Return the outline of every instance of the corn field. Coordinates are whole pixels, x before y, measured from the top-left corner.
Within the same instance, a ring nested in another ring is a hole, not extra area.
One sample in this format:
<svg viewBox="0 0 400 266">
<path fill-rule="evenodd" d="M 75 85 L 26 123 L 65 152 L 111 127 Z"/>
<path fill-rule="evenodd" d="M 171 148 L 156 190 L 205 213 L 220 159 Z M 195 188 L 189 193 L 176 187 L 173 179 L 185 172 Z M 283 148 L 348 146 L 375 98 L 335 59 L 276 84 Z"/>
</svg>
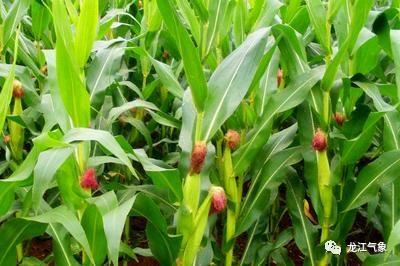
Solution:
<svg viewBox="0 0 400 266">
<path fill-rule="evenodd" d="M 305 265 L 318 266 L 337 265 L 400 266 L 400 79 L 400 0 L 14 0 L 0 0 L 0 266 L 151 265 L 173 266 L 214 265 Z"/>
</svg>

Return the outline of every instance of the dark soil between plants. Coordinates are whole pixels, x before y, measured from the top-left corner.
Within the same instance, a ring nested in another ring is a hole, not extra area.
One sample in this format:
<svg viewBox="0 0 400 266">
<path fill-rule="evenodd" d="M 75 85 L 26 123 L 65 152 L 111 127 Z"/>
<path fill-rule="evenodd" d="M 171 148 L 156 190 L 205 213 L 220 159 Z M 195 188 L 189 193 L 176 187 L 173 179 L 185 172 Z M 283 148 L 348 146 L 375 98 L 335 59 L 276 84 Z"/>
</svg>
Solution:
<svg viewBox="0 0 400 266">
<path fill-rule="evenodd" d="M 352 242 L 378 242 L 383 241 L 382 235 L 368 223 L 366 218 L 360 215 L 358 215 L 348 237 L 346 241 L 346 245 Z M 131 241 L 130 245 L 134 247 L 148 248 L 148 244 L 145 235 L 146 219 L 134 217 L 131 221 Z M 27 255 L 43 260 L 52 253 L 52 240 L 44 237 L 33 238 L 29 244 L 29 248 Z M 296 266 L 303 266 L 304 258 L 293 239 L 285 246 L 291 259 Z M 155 266 L 160 265 L 154 258 L 139 256 L 137 256 L 138 261 L 131 260 L 127 261 L 129 266 Z M 239 257 L 245 250 L 247 242 L 247 234 L 243 234 L 237 238 L 235 249 L 235 254 Z M 347 253 L 347 265 L 352 266 L 360 266 L 363 264 L 354 253 Z M 280 225 L 281 231 L 291 226 L 291 221 L 289 215 L 286 214 L 281 221 Z"/>
</svg>

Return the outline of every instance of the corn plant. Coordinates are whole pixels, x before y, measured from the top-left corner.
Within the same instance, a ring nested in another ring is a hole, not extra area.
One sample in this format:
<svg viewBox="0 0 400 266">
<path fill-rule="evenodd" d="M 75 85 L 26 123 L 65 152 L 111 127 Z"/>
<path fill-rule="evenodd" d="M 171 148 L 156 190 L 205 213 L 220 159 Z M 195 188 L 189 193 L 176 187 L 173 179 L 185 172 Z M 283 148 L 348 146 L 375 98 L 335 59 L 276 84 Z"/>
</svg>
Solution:
<svg viewBox="0 0 400 266">
<path fill-rule="evenodd" d="M 51 0 L 5 0 L 0 2 L 0 224 L 0 265 L 168 265 L 395 265 L 399 262 L 400 186 L 397 174 L 400 170 L 400 117 L 398 104 L 400 96 L 400 1 L 344 0 L 191 0 Z M 37 251 L 46 243 L 50 248 Z"/>
</svg>

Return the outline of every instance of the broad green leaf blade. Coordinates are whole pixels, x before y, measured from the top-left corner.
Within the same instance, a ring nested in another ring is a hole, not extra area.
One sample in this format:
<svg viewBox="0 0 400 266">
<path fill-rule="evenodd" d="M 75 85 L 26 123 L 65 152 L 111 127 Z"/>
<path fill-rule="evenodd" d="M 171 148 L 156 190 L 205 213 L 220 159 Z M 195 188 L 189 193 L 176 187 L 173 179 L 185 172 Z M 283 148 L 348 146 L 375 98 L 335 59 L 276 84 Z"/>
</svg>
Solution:
<svg viewBox="0 0 400 266">
<path fill-rule="evenodd" d="M 400 244 L 400 220 L 396 222 L 396 223 L 393 227 L 388 239 L 386 252 L 389 254 L 393 251 L 398 244 Z"/>
<path fill-rule="evenodd" d="M 245 0 L 236 0 L 235 3 L 234 15 L 232 19 L 233 21 L 233 30 L 234 44 L 237 46 L 241 45 L 245 38 L 245 29 L 247 10 L 246 5 L 247 7 L 247 1 Z"/>
<path fill-rule="evenodd" d="M 196 110 L 189 90 L 186 90 L 184 94 L 182 105 L 182 124 L 180 132 L 178 145 L 182 150 L 180 158 L 179 167 L 182 174 L 185 175 L 189 169 L 190 157 L 192 150 L 193 146 L 194 132 L 194 125 L 196 118 Z"/>
<path fill-rule="evenodd" d="M 54 209 L 52 209 L 40 215 L 32 217 L 24 217 L 25 220 L 33 221 L 46 224 L 55 223 L 61 224 L 79 243 L 83 248 L 88 257 L 93 264 L 94 262 L 93 257 L 91 251 L 86 235 L 78 219 L 73 212 L 66 207 L 67 206 L 62 205 Z"/>
<path fill-rule="evenodd" d="M 157 2 L 155 1 L 148 0 L 144 0 L 143 6 L 144 10 L 144 17 L 146 25 L 146 29 L 150 32 L 154 32 L 159 30 L 161 25 L 162 19 L 160 12 L 157 6 Z"/>
<path fill-rule="evenodd" d="M 15 65 L 13 65 L 8 76 L 5 81 L 0 93 L 0 132 L 2 132 L 6 118 L 7 114 L 8 114 L 9 108 L 11 102 L 13 89 L 13 83 L 15 75 Z"/>
<path fill-rule="evenodd" d="M 6 78 L 0 93 L 0 134 L 3 130 L 4 124 L 9 110 L 9 106 L 11 102 L 12 95 L 13 89 L 13 83 L 15 76 L 15 72 L 17 56 L 17 51 L 19 47 L 19 41 L 15 42 L 14 53 L 14 59 L 8 75 Z M 17 38 L 19 36 L 18 32 L 17 34 Z M 1 35 L 1 30 L 0 33 Z"/>
<path fill-rule="evenodd" d="M 390 30 L 390 38 L 392 50 L 393 57 L 395 69 L 396 76 L 397 94 L 398 98 L 400 99 L 400 30 Z"/>
<path fill-rule="evenodd" d="M 385 152 L 377 159 L 365 167 L 361 171 L 357 177 L 357 181 L 356 186 L 353 190 L 345 200 L 343 204 L 343 210 L 346 211 L 356 208 L 367 202 L 376 195 L 380 185 L 386 184 L 394 180 L 400 170 L 400 150 Z"/>
<path fill-rule="evenodd" d="M 56 46 L 56 56 L 57 80 L 59 87 L 59 91 L 65 107 L 73 122 L 74 126 L 79 127 L 88 127 L 90 122 L 90 106 L 89 95 L 83 83 L 74 49 L 74 42 L 69 22 L 69 18 L 65 8 L 64 2 L 60 0 L 55 0 L 53 3 L 53 20 L 57 39 Z"/>
<path fill-rule="evenodd" d="M 157 106 L 150 102 L 145 101 L 140 99 L 136 99 L 136 100 L 129 102 L 123 104 L 123 105 L 116 107 L 114 107 L 110 110 L 108 119 L 111 122 L 117 119 L 121 114 L 134 108 L 145 108 L 145 109 L 158 111 L 159 110 Z"/>
<path fill-rule="evenodd" d="M 0 183 L 0 203 L 1 201 L 0 208 L 0 217 L 6 214 L 12 206 L 12 205 L 14 201 L 14 197 L 15 183 Z"/>
<path fill-rule="evenodd" d="M 317 244 L 317 230 L 311 223 L 304 214 L 303 201 L 305 197 L 305 191 L 303 186 L 300 182 L 297 176 L 292 176 L 287 180 L 286 185 L 287 185 L 286 200 L 290 216 L 294 226 L 294 237 L 297 245 L 304 255 L 306 255 L 309 259 L 310 265 L 318 265 L 318 263 L 315 252 L 315 247 Z"/>
<path fill-rule="evenodd" d="M 42 235 L 46 229 L 46 225 L 35 222 L 22 219 L 11 219 L 1 225 L 0 230 L 0 234 L 2 238 L 2 241 L 0 241 L 0 265 L 17 265 L 16 245 L 20 243 L 24 240 L 30 239 L 37 236 Z"/>
<path fill-rule="evenodd" d="M 373 0 L 356 0 L 353 5 L 352 8 L 352 15 L 348 39 L 349 43 L 349 48 L 348 46 L 349 51 L 352 51 L 355 44 L 357 40 L 359 34 L 361 30 L 364 26 L 368 18 L 368 16 L 373 6 L 375 1 Z"/>
<path fill-rule="evenodd" d="M 179 203 L 182 199 L 182 185 L 181 180 L 180 173 L 178 169 L 172 169 L 170 170 L 154 172 L 147 172 L 147 176 L 148 174 L 152 180 L 154 184 L 162 188 L 166 188 L 170 190 L 171 193 L 172 191 L 173 199 Z"/>
<path fill-rule="evenodd" d="M 330 31 L 327 26 L 327 13 L 323 4 L 320 0 L 306 0 L 307 8 L 311 22 L 314 28 L 316 36 L 326 53 L 330 53 Z"/>
<path fill-rule="evenodd" d="M 144 122 L 142 120 L 136 119 L 132 117 L 128 117 L 124 119 L 127 123 L 131 125 L 138 130 L 138 131 L 144 138 L 149 148 L 150 146 L 150 149 L 153 145 L 153 144 L 150 131 L 149 130 L 146 126 Z"/>
<path fill-rule="evenodd" d="M 178 254 L 181 240 L 180 237 L 172 237 L 168 235 L 167 230 L 167 224 L 165 219 L 161 213 L 159 207 L 148 197 L 144 193 L 140 193 L 137 198 L 133 207 L 133 210 L 135 214 L 146 218 L 149 222 L 146 228 L 146 235 L 149 241 L 149 246 L 153 254 L 162 265 L 173 265 Z"/>
<path fill-rule="evenodd" d="M 195 105 L 198 112 L 203 111 L 208 89 L 207 86 L 202 67 L 198 50 L 194 45 L 188 33 L 181 23 L 177 14 L 173 7 L 172 0 L 157 0 L 157 3 L 164 21 L 168 29 L 174 37 L 177 45 L 182 57 L 186 77 L 190 87 Z"/>
<path fill-rule="evenodd" d="M 392 255 L 388 259 L 386 254 L 379 254 L 377 255 L 371 255 L 367 257 L 363 263 L 364 266 L 377 266 L 375 265 L 384 266 L 395 266 L 399 265 L 400 261 L 400 257 Z"/>
<path fill-rule="evenodd" d="M 263 165 L 262 171 L 258 179 L 252 181 L 252 186 L 251 191 L 247 196 L 242 206 L 237 228 L 236 233 L 238 235 L 245 231 L 258 219 L 259 219 L 265 208 L 267 207 L 265 203 L 268 202 L 268 198 L 270 195 L 269 191 L 276 189 L 281 184 L 282 180 L 285 176 L 285 171 L 286 167 L 297 163 L 301 160 L 301 147 L 294 147 L 282 151 L 273 156 L 270 161 Z"/>
<path fill-rule="evenodd" d="M 160 265 L 166 266 L 174 264 L 179 251 L 180 246 L 181 242 L 181 237 L 172 237 L 167 235 L 166 233 L 162 232 L 155 226 L 151 223 L 149 223 L 146 228 L 146 235 L 148 239 L 150 248 L 155 258 L 159 261 Z"/>
<path fill-rule="evenodd" d="M 109 48 L 100 50 L 96 55 L 87 70 L 87 85 L 90 91 L 90 102 L 96 106 L 100 106 L 104 99 L 104 95 L 107 88 L 115 82 L 117 72 L 119 71 L 121 64 L 122 58 L 124 55 L 126 42 L 118 45 L 114 45 Z"/>
<path fill-rule="evenodd" d="M 96 141 L 103 146 L 115 156 L 121 160 L 128 168 L 132 174 L 136 176 L 136 172 L 133 168 L 131 163 L 128 157 L 121 147 L 115 139 L 109 132 L 100 130 L 80 128 L 75 128 L 77 129 L 72 129 L 66 133 L 64 137 L 64 141 L 68 143 L 76 141 Z"/>
<path fill-rule="evenodd" d="M 70 124 L 69 117 L 64 105 L 63 105 L 58 86 L 56 74 L 56 57 L 55 50 L 44 50 L 44 54 L 47 62 L 48 74 L 47 80 L 49 84 L 51 97 L 52 98 L 53 108 L 57 110 L 57 115 L 55 116 L 59 125 L 63 132 L 65 132 L 70 129 L 71 125 Z"/>
<path fill-rule="evenodd" d="M 340 9 L 340 7 L 346 4 L 344 1 L 345 0 L 329 0 L 328 3 L 328 7 L 327 20 L 331 23 L 335 18 Z"/>
<path fill-rule="evenodd" d="M 362 130 L 361 134 L 355 138 L 350 140 L 346 140 L 343 145 L 343 149 L 341 159 L 342 157 L 342 163 L 346 165 L 356 163 L 363 155 L 368 149 L 370 145 L 375 132 L 375 126 L 377 122 L 381 119 L 384 113 L 378 112 L 371 112 L 366 121 Z"/>
<path fill-rule="evenodd" d="M 104 231 L 102 217 L 100 213 L 95 205 L 89 205 L 86 209 L 81 220 L 81 223 L 84 230 L 88 239 L 95 263 L 95 265 L 102 265 L 106 257 L 107 251 L 107 242 Z"/>
<path fill-rule="evenodd" d="M 15 0 L 17 1 L 13 1 L 13 3 L 3 22 L 3 32 L 2 45 L 5 47 L 13 34 L 16 32 L 18 25 L 23 17 L 24 16 L 25 16 L 27 12 L 32 0 Z"/>
<path fill-rule="evenodd" d="M 182 24 L 186 24 L 189 25 L 189 28 L 192 35 L 197 44 L 201 42 L 200 23 L 199 19 L 198 18 L 195 13 L 195 11 L 187 0 L 176 0 L 177 9 L 182 15 L 185 20 L 186 21 Z M 197 0 L 191 2 L 195 7 L 196 3 L 194 3 L 199 1 Z"/>
<path fill-rule="evenodd" d="M 81 1 L 80 12 L 77 24 L 76 30 L 75 47 L 77 58 L 78 64 L 81 69 L 84 67 L 89 56 L 94 42 L 97 34 L 97 28 L 99 9 L 99 0 L 85 0 Z"/>
<path fill-rule="evenodd" d="M 267 103 L 267 107 L 263 116 L 257 120 L 255 127 L 247 135 L 245 144 L 238 149 L 233 155 L 234 163 L 234 170 L 237 176 L 244 173 L 250 164 L 251 165 L 260 150 L 269 136 L 269 130 L 276 114 L 280 113 L 295 107 L 303 102 L 306 98 L 311 88 L 316 84 L 320 77 L 322 70 L 321 68 L 317 68 L 294 79 L 292 83 L 285 89 L 271 97 L 270 101 Z"/>
<path fill-rule="evenodd" d="M 368 74 L 371 71 L 376 67 L 379 61 L 379 55 L 381 48 L 379 45 L 378 37 L 365 28 L 363 28 L 360 34 L 357 42 L 354 49 L 355 51 L 353 56 L 352 69 L 352 74 L 360 73 L 364 75 Z"/>
<path fill-rule="evenodd" d="M 328 66 L 322 80 L 321 87 L 323 90 L 327 91 L 331 89 L 337 74 L 339 70 L 340 65 L 345 57 L 349 53 L 351 53 L 357 40 L 358 36 L 364 25 L 367 19 L 372 6 L 374 2 L 373 0 L 356 0 L 352 8 L 351 12 L 352 16 L 350 25 L 348 26 L 349 32 L 332 61 Z"/>
<path fill-rule="evenodd" d="M 109 260 L 115 265 L 118 265 L 118 259 L 119 253 L 120 241 L 125 223 L 126 218 L 128 215 L 137 196 L 132 197 L 123 203 L 116 206 L 116 197 L 114 192 L 110 192 L 101 196 L 91 199 L 91 202 L 96 205 L 102 215 L 102 219 L 104 228 L 105 236 L 107 240 L 107 248 Z M 113 202 L 110 202 L 110 196 Z"/>
<path fill-rule="evenodd" d="M 207 100 L 205 104 L 202 133 L 202 139 L 207 140 L 211 139 L 215 133 L 225 121 L 236 109 L 246 94 L 257 69 L 258 64 L 260 61 L 266 45 L 268 29 L 260 29 L 249 36 L 245 42 L 226 58 L 224 60 L 213 74 L 210 79 L 208 84 L 210 89 Z"/>
<path fill-rule="evenodd" d="M 310 71 L 310 67 L 307 63 L 307 57 L 304 44 L 300 34 L 295 31 L 291 26 L 282 24 L 277 24 L 272 27 L 272 31 L 276 39 L 279 40 L 279 49 L 281 54 L 286 54 L 286 56 L 281 56 L 280 59 L 287 70 L 286 75 L 290 77 L 295 77 L 306 72 Z"/>
<path fill-rule="evenodd" d="M 150 58 L 150 59 L 160 79 L 163 84 L 168 90 L 170 93 L 179 98 L 182 99 L 184 91 L 174 74 L 170 66 L 159 61 L 151 57 Z"/>
<path fill-rule="evenodd" d="M 34 179 L 32 189 L 32 203 L 35 208 L 39 206 L 39 203 L 43 195 L 48 188 L 56 173 L 58 169 L 73 152 L 73 148 L 65 148 L 63 149 L 54 149 L 43 152 L 39 155 L 34 171 Z"/>
<path fill-rule="evenodd" d="M 263 171 L 264 166 L 276 153 L 280 152 L 288 147 L 293 141 L 296 134 L 298 128 L 297 123 L 291 126 L 272 135 L 268 140 L 267 144 L 263 148 L 261 152 L 260 150 L 259 158 L 262 158 L 261 163 L 253 165 L 251 170 L 252 182 L 255 184 Z M 252 189 L 257 187 L 252 186 L 248 192 L 248 194 L 252 193 Z"/>
<path fill-rule="evenodd" d="M 207 29 L 207 40 L 204 55 L 208 55 L 208 54 L 212 49 L 215 43 L 218 39 L 217 38 L 219 35 L 221 28 L 223 25 L 222 21 L 223 21 L 225 14 L 226 9 L 228 5 L 229 1 L 223 0 L 217 0 L 211 2 L 209 8 L 209 25 Z"/>
<path fill-rule="evenodd" d="M 49 223 L 47 233 L 52 237 L 53 241 L 53 249 L 54 257 L 56 265 L 76 266 L 80 265 L 76 260 L 73 255 L 71 248 L 70 237 L 67 230 L 60 224 L 54 223 Z"/>
<path fill-rule="evenodd" d="M 36 40 L 40 40 L 42 36 L 43 32 L 48 26 L 51 20 L 51 15 L 49 11 L 42 3 L 33 0 L 31 9 L 32 23 L 32 30 Z"/>
<path fill-rule="evenodd" d="M 277 77 L 279 66 L 279 60 L 280 54 L 278 50 L 274 50 L 272 57 L 269 62 L 267 67 L 258 87 L 255 100 L 255 107 L 258 115 L 261 116 L 264 112 L 267 103 L 269 98 L 275 93 L 278 88 Z"/>
</svg>

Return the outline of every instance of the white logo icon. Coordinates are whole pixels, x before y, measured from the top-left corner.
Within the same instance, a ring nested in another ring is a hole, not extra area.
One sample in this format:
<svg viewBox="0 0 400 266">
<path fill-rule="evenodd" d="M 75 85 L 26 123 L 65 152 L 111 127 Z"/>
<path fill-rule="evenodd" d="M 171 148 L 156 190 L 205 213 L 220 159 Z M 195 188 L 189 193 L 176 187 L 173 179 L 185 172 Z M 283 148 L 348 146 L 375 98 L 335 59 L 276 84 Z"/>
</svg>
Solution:
<svg viewBox="0 0 400 266">
<path fill-rule="evenodd" d="M 325 249 L 328 253 L 328 251 L 335 255 L 340 255 L 341 251 L 341 247 L 335 244 L 337 243 L 333 242 L 335 241 L 329 240 L 325 243 Z"/>
</svg>

